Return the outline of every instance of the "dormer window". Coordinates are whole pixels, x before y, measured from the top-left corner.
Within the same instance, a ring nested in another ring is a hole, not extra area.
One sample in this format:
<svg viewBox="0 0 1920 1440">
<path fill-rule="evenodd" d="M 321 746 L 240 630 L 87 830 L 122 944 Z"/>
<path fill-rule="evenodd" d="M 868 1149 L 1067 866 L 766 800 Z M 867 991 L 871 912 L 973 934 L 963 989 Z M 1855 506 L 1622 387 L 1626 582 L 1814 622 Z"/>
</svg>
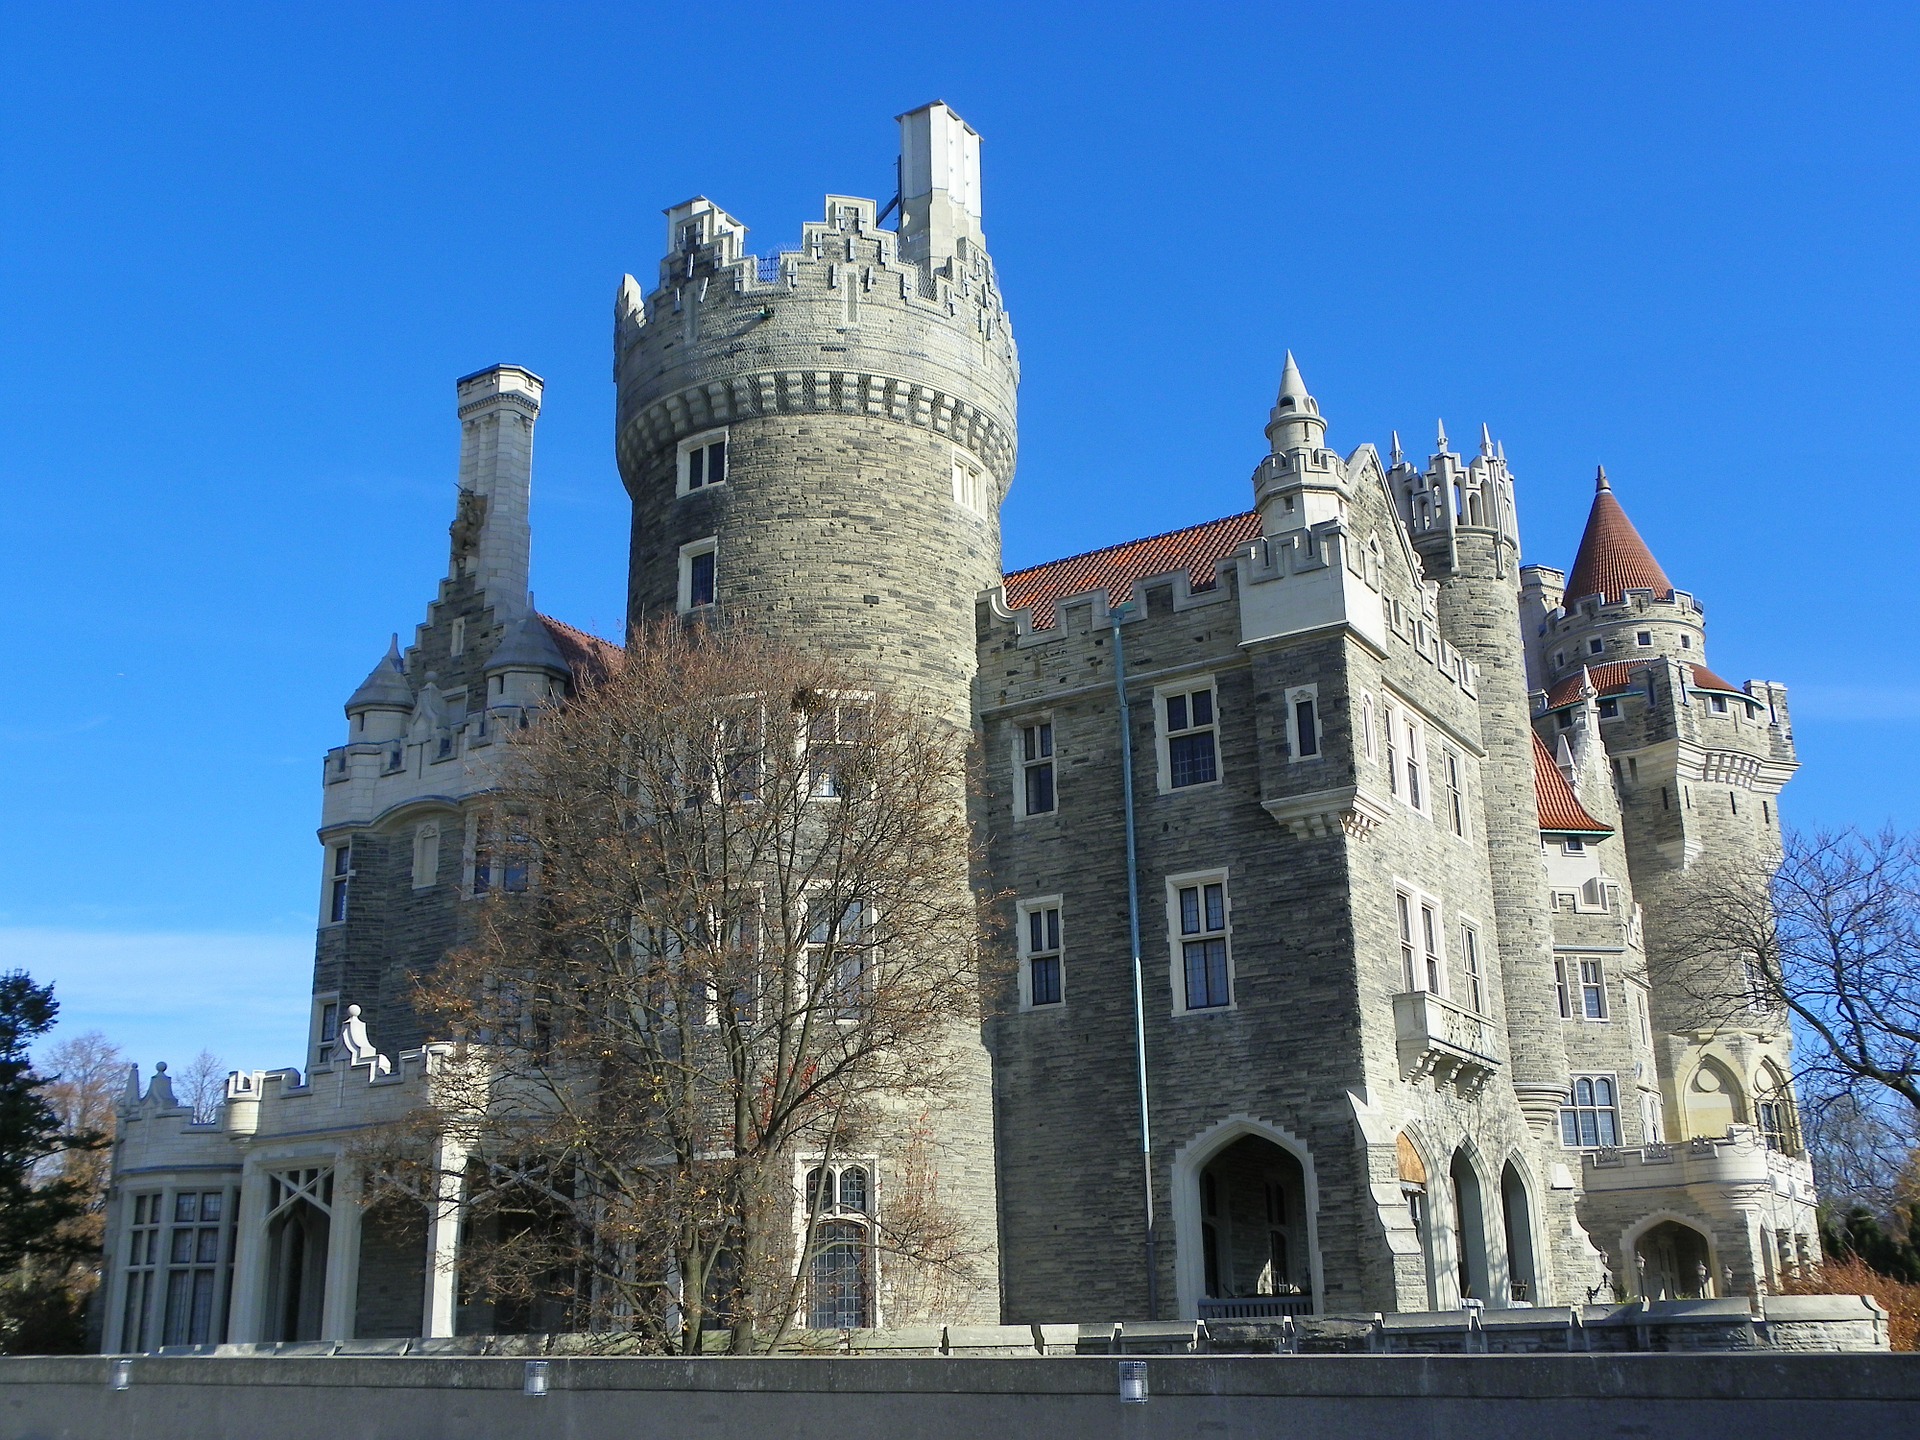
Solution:
<svg viewBox="0 0 1920 1440">
<path fill-rule="evenodd" d="M 724 483 L 727 475 L 727 431 L 720 430 L 706 432 L 681 442 L 678 453 L 677 495 L 686 495 Z"/>
</svg>

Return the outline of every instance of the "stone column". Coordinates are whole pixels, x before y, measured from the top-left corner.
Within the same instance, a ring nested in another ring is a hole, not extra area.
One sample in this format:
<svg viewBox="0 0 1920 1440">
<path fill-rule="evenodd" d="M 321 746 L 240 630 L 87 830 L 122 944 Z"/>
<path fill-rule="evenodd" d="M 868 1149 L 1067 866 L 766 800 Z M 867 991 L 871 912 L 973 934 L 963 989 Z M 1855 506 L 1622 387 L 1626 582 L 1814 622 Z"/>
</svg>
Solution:
<svg viewBox="0 0 1920 1440">
<path fill-rule="evenodd" d="M 436 1198 L 427 1224 L 425 1279 L 421 1335 L 430 1338 L 443 1338 L 455 1335 L 458 1276 L 458 1243 L 464 1188 L 465 1146 L 453 1138 L 443 1137 L 434 1149 Z"/>
<path fill-rule="evenodd" d="M 264 1339 L 268 1249 L 266 1233 L 269 1181 L 267 1173 L 250 1154 L 243 1165 L 236 1223 L 234 1267 L 226 1340 L 234 1344 L 257 1343 Z"/>
<path fill-rule="evenodd" d="M 324 1340 L 345 1340 L 353 1338 L 356 1317 L 361 1223 L 360 1183 L 357 1165 L 342 1158 L 335 1162 L 320 1338 Z"/>
</svg>

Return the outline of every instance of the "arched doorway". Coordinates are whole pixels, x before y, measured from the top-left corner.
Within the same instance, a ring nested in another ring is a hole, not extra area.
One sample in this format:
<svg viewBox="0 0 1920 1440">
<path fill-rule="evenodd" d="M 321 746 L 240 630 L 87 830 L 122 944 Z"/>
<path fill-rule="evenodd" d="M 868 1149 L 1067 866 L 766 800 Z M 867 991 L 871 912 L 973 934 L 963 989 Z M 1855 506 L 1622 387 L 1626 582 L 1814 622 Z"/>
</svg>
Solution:
<svg viewBox="0 0 1920 1440">
<path fill-rule="evenodd" d="M 1479 1177 L 1465 1149 L 1454 1152 L 1449 1172 L 1457 1255 L 1459 1294 L 1464 1298 L 1489 1299 L 1492 1291 L 1487 1243 L 1484 1200 Z"/>
<path fill-rule="evenodd" d="M 1434 1214 L 1429 1171 L 1419 1149 L 1403 1131 L 1396 1139 L 1397 1166 L 1401 1190 L 1408 1206 L 1409 1216 L 1418 1242 L 1424 1276 L 1424 1304 L 1429 1311 L 1443 1309 L 1441 1277 L 1444 1271 L 1440 1230 Z"/>
<path fill-rule="evenodd" d="M 322 1331 L 334 1177 L 331 1169 L 313 1167 L 271 1175 L 269 1182 L 269 1211 L 266 1227 L 268 1270 L 266 1306 L 266 1338 L 277 1341 L 318 1340 Z"/>
<path fill-rule="evenodd" d="M 1527 1305 L 1539 1303 L 1540 1295 L 1536 1271 L 1530 1196 L 1524 1178 L 1511 1159 L 1503 1169 L 1501 1181 L 1502 1218 L 1508 1265 L 1508 1303 Z"/>
<path fill-rule="evenodd" d="M 1643 1299 L 1659 1300 L 1711 1298 L 1716 1291 L 1712 1246 L 1707 1235 L 1691 1224 L 1675 1219 L 1664 1219 L 1642 1231 L 1632 1248 L 1637 1290 Z"/>
<path fill-rule="evenodd" d="M 1283 1133 L 1249 1119 L 1225 1122 L 1176 1154 L 1173 1179 L 1176 1262 L 1181 1315 L 1192 1318 L 1262 1318 L 1315 1312 L 1319 1279 L 1316 1246 L 1315 1190 L 1310 1161 L 1292 1147 Z"/>
</svg>

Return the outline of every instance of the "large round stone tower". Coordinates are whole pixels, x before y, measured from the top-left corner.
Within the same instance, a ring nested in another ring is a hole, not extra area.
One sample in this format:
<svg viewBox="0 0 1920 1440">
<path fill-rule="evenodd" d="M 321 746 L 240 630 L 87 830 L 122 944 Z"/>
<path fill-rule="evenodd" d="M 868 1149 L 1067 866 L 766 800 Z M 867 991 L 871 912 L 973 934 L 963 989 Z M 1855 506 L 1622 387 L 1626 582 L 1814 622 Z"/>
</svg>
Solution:
<svg viewBox="0 0 1920 1440">
<path fill-rule="evenodd" d="M 673 614 L 714 613 L 811 649 L 969 729 L 976 662 L 975 601 L 1001 578 L 998 508 L 1013 478 L 1017 352 L 981 230 L 978 135 L 940 102 L 901 116 L 900 195 L 882 210 L 869 200 L 828 195 L 823 220 L 804 224 L 798 249 L 758 257 L 745 249 L 746 227 L 702 197 L 667 210 L 667 252 L 651 295 L 626 276 L 615 307 L 616 457 L 633 505 L 628 624 Z M 931 1292 L 879 1269 L 879 1324 L 999 1320 L 997 1219 L 990 1062 L 977 1030 L 955 1038 L 966 1077 L 953 1103 L 932 1116 L 898 1116 L 903 1145 L 879 1156 L 878 1205 L 911 1171 L 937 1175 L 937 1204 L 966 1228 L 977 1284 Z M 907 1161 L 907 1135 L 936 1153 Z M 899 229 L 881 228 L 897 203 Z"/>
<path fill-rule="evenodd" d="M 901 116 L 899 231 L 881 228 L 873 200 L 827 196 L 824 219 L 804 225 L 799 250 L 758 257 L 745 251 L 745 227 L 702 197 L 671 208 L 658 288 L 644 298 L 631 276 L 623 283 L 616 314 L 617 456 L 633 505 L 629 622 L 708 605 L 823 650 L 891 685 L 914 688 L 958 723 L 970 724 L 975 597 L 1000 580 L 999 505 L 1011 481 L 1015 456 L 1016 349 L 981 230 L 978 134 L 939 102 Z"/>
</svg>

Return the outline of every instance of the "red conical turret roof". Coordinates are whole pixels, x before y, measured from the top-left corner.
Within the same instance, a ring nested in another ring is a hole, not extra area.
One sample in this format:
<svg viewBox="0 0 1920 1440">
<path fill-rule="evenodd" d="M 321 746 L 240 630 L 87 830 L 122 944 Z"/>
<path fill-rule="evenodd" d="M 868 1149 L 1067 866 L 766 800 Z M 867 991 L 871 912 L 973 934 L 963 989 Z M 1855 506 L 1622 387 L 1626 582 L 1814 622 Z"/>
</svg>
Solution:
<svg viewBox="0 0 1920 1440">
<path fill-rule="evenodd" d="M 1595 498 L 1564 595 L 1568 607 L 1587 596 L 1600 595 L 1606 603 L 1622 603 L 1627 589 L 1649 589 L 1661 600 L 1671 596 L 1675 588 L 1614 496 L 1602 466 L 1597 476 Z"/>
</svg>

